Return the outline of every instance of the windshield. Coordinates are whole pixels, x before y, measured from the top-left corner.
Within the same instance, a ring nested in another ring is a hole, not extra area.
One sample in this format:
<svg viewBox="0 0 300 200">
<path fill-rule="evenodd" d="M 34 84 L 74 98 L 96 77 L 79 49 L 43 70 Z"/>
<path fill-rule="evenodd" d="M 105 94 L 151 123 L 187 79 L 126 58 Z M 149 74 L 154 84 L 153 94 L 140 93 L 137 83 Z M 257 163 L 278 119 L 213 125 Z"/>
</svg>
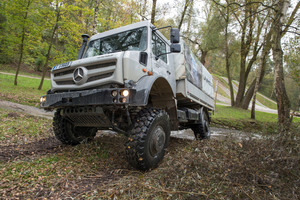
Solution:
<svg viewBox="0 0 300 200">
<path fill-rule="evenodd" d="M 147 28 L 145 27 L 144 27 L 136 29 L 116 34 L 106 37 L 90 41 L 88 47 L 84 56 L 84 58 L 91 57 L 99 55 L 107 54 L 120 51 L 133 50 L 139 51 L 143 51 L 146 49 L 147 45 Z"/>
</svg>

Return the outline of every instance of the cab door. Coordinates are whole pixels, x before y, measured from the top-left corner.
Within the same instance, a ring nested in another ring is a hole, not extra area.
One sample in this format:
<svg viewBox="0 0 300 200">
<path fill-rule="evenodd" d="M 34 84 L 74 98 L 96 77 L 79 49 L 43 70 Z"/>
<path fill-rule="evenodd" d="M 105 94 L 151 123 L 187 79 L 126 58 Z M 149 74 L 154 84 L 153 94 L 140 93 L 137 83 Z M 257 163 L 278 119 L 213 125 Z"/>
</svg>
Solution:
<svg viewBox="0 0 300 200">
<path fill-rule="evenodd" d="M 175 76 L 175 71 L 174 66 L 172 66 L 171 58 L 170 54 L 166 54 L 164 53 L 170 52 L 170 48 L 167 42 L 158 34 L 154 32 L 152 32 L 151 44 L 152 52 L 151 60 L 152 64 L 153 72 L 166 78 L 172 88 L 173 92 L 175 92 L 176 83 Z M 160 55 L 163 54 L 165 55 Z"/>
</svg>

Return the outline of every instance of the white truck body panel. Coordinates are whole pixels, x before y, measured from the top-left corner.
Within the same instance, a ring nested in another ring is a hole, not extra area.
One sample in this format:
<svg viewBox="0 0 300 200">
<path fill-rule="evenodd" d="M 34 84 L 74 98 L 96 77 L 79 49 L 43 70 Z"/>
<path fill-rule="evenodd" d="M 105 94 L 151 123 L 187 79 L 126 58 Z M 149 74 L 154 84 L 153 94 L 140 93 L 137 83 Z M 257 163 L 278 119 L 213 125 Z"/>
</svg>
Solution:
<svg viewBox="0 0 300 200">
<path fill-rule="evenodd" d="M 208 71 L 198 60 L 191 51 L 188 46 L 187 47 L 182 39 L 181 42 L 181 53 L 172 55 L 174 56 L 174 63 L 176 74 L 176 80 L 177 84 L 176 93 L 180 94 L 189 99 L 207 107 L 213 110 L 214 108 L 214 92 L 212 79 L 212 75 Z"/>
</svg>

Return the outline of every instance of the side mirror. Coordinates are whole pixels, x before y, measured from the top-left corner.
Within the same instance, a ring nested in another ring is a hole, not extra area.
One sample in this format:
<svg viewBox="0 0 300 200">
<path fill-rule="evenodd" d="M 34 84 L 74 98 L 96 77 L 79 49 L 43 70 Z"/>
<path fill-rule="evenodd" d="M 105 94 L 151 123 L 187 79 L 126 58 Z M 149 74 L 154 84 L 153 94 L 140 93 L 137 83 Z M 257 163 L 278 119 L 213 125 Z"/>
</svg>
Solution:
<svg viewBox="0 0 300 200">
<path fill-rule="evenodd" d="M 179 43 L 180 41 L 179 29 L 177 28 L 171 28 L 170 35 L 170 39 L 171 43 Z"/>
<path fill-rule="evenodd" d="M 172 53 L 180 53 L 181 51 L 181 45 L 179 44 L 174 44 L 172 43 L 170 47 Z"/>
</svg>

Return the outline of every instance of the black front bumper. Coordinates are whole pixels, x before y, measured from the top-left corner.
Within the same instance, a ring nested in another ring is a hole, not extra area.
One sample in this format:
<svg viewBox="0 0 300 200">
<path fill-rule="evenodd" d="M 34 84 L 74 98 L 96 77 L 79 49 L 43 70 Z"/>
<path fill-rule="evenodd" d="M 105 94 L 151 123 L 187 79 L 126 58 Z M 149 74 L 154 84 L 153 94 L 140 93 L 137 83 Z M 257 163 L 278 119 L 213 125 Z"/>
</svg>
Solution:
<svg viewBox="0 0 300 200">
<path fill-rule="evenodd" d="M 138 91 L 134 89 L 120 88 L 107 88 L 105 89 L 97 89 L 78 91 L 66 92 L 51 94 L 47 94 L 41 98 L 45 98 L 44 102 L 40 102 L 40 108 L 49 109 L 62 108 L 66 107 L 81 106 L 104 105 L 122 105 L 141 106 L 146 104 L 147 99 L 146 94 L 144 90 Z M 125 89 L 129 90 L 129 95 L 126 97 L 122 96 L 120 92 Z M 114 97 L 112 94 L 113 91 L 117 91 L 117 96 Z M 126 101 L 123 99 L 126 98 Z"/>
</svg>

